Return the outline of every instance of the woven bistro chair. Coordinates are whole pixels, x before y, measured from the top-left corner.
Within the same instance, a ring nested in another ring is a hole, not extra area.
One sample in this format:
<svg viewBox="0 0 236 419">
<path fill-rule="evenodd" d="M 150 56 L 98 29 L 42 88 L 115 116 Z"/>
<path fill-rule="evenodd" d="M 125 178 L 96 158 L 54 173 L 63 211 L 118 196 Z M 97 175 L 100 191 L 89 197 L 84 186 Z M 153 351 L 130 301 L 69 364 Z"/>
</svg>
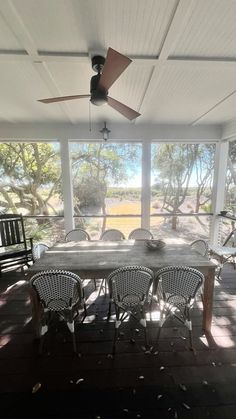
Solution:
<svg viewBox="0 0 236 419">
<path fill-rule="evenodd" d="M 86 231 L 86 230 L 79 228 L 77 228 L 72 230 L 66 234 L 65 239 L 66 242 L 73 241 L 77 241 L 90 240 L 90 236 Z"/>
<path fill-rule="evenodd" d="M 119 230 L 117 229 L 108 229 L 103 232 L 100 238 L 100 240 L 107 241 L 117 241 L 124 240 L 125 238 L 124 234 Z"/>
<path fill-rule="evenodd" d="M 107 229 L 109 230 L 105 230 L 101 235 L 100 240 L 103 241 L 120 241 L 125 239 L 125 237 L 123 233 L 120 230 L 116 229 Z M 98 296 L 100 296 L 101 292 L 102 290 L 106 296 L 107 290 L 106 284 L 106 280 L 104 277 L 101 282 L 100 288 L 99 291 Z"/>
<path fill-rule="evenodd" d="M 115 307 L 116 318 L 115 325 L 115 330 L 113 344 L 113 354 L 115 353 L 118 334 L 118 330 L 122 322 L 131 316 L 139 321 L 144 328 L 145 334 L 145 341 L 147 345 L 147 328 L 145 314 L 145 303 L 147 303 L 149 299 L 149 291 L 153 281 L 154 273 L 149 269 L 142 266 L 125 266 L 114 271 L 108 276 L 107 280 L 110 296 L 108 319 L 109 319 L 111 312 L 111 304 L 113 303 Z"/>
<path fill-rule="evenodd" d="M 138 228 L 131 231 L 128 237 L 128 239 L 137 240 L 143 240 L 147 239 L 148 240 L 153 239 L 153 235 L 148 229 L 142 228 Z"/>
<path fill-rule="evenodd" d="M 34 244 L 33 247 L 32 252 L 33 256 L 33 260 L 35 261 L 41 258 L 41 257 L 45 252 L 45 251 L 49 249 L 49 246 L 45 245 L 47 244 L 41 243 L 36 243 L 38 244 Z"/>
<path fill-rule="evenodd" d="M 159 340 L 161 329 L 166 320 L 172 316 L 176 318 L 186 326 L 189 331 L 190 346 L 193 350 L 192 324 L 190 316 L 190 311 L 197 293 L 203 282 L 204 276 L 201 272 L 193 268 L 184 266 L 170 266 L 160 269 L 157 273 L 155 278 L 154 293 L 156 292 L 160 303 L 160 322 L 157 335 L 157 344 Z"/>
<path fill-rule="evenodd" d="M 194 241 L 190 244 L 191 248 L 203 256 L 209 258 L 209 248 L 208 244 L 205 240 L 201 239 L 199 239 Z"/>
<path fill-rule="evenodd" d="M 218 267 L 217 278 L 220 279 L 222 270 L 225 263 L 229 262 L 233 263 L 234 269 L 236 268 L 236 229 L 233 229 L 229 235 L 226 238 L 222 245 L 209 245 L 209 251 L 210 257 L 218 263 Z"/>
<path fill-rule="evenodd" d="M 39 353 L 42 353 L 44 337 L 48 330 L 49 326 L 55 315 L 57 315 L 66 322 L 69 329 L 72 335 L 73 341 L 73 349 L 76 353 L 76 343 L 74 325 L 74 319 L 78 314 L 83 302 L 83 293 L 82 284 L 79 276 L 71 272 L 62 270 L 48 270 L 37 273 L 30 279 L 30 284 L 36 293 L 38 299 L 40 310 L 40 321 L 41 325 L 40 338 L 41 336 L 40 343 Z M 86 316 L 86 309 L 84 304 L 85 312 Z"/>
</svg>

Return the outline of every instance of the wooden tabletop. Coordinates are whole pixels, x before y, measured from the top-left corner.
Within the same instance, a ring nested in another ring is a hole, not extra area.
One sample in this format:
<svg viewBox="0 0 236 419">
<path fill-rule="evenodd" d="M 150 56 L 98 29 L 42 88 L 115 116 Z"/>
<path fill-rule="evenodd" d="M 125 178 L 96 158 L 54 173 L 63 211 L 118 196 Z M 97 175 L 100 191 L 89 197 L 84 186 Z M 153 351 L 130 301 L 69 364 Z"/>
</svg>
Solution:
<svg viewBox="0 0 236 419">
<path fill-rule="evenodd" d="M 60 269 L 73 271 L 81 276 L 81 278 L 100 278 L 108 274 L 113 270 L 122 266 L 133 265 L 143 265 L 155 271 L 165 266 L 172 265 L 184 265 L 193 267 L 198 269 L 205 273 L 216 265 L 195 251 L 187 244 L 167 244 L 162 250 L 151 250 L 147 248 L 145 241 L 125 240 L 123 241 L 84 241 L 78 242 L 58 243 L 45 252 L 45 254 L 30 267 L 29 271 L 30 275 L 42 270 L 49 269 Z"/>
</svg>

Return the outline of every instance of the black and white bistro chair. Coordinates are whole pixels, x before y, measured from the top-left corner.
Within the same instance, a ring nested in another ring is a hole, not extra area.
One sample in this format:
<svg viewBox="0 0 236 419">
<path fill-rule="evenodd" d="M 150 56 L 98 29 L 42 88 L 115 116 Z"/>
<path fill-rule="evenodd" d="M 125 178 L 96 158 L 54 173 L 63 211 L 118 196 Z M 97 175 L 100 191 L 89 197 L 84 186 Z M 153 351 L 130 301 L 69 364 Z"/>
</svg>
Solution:
<svg viewBox="0 0 236 419">
<path fill-rule="evenodd" d="M 41 258 L 41 257 L 45 252 L 45 251 L 49 249 L 49 248 L 50 247 L 43 243 L 38 243 L 34 244 L 32 249 L 33 259 L 35 261 Z"/>
<path fill-rule="evenodd" d="M 72 230 L 66 234 L 65 239 L 66 242 L 73 241 L 79 241 L 90 240 L 90 236 L 86 230 L 79 228 L 77 228 Z"/>
<path fill-rule="evenodd" d="M 107 281 L 109 289 L 110 299 L 108 318 L 109 319 L 111 312 L 111 304 L 113 303 L 115 307 L 116 320 L 115 323 L 115 331 L 113 343 L 113 354 L 115 353 L 118 334 L 118 330 L 122 322 L 131 316 L 139 321 L 144 328 L 145 334 L 145 342 L 147 345 L 147 327 L 145 313 L 145 304 L 149 302 L 149 291 L 153 281 L 154 273 L 149 269 L 142 266 L 125 266 L 114 271 L 108 276 Z"/>
<path fill-rule="evenodd" d="M 217 278 L 220 279 L 221 275 L 222 269 L 225 263 L 229 262 L 233 263 L 234 269 L 236 266 L 236 229 L 233 229 L 222 244 L 216 245 L 209 245 L 209 252 L 210 256 L 213 260 L 217 262 L 218 266 L 217 273 Z"/>
<path fill-rule="evenodd" d="M 128 237 L 128 239 L 137 240 L 148 240 L 153 239 L 153 235 L 148 229 L 142 228 L 138 228 L 131 231 Z"/>
<path fill-rule="evenodd" d="M 125 239 L 125 237 L 123 233 L 120 230 L 116 229 L 107 229 L 109 230 L 105 230 L 101 235 L 100 240 L 103 241 L 120 241 Z M 106 281 L 104 277 L 101 282 L 99 291 L 98 295 L 100 296 L 101 292 L 102 290 L 106 296 L 107 290 Z"/>
<path fill-rule="evenodd" d="M 201 255 L 206 257 L 209 258 L 209 248 L 208 244 L 205 240 L 201 239 L 197 239 L 190 244 L 191 248 Z"/>
<path fill-rule="evenodd" d="M 119 230 L 117 229 L 108 229 L 103 232 L 100 238 L 100 240 L 105 241 L 117 241 L 124 240 L 125 238 L 124 234 Z"/>
<path fill-rule="evenodd" d="M 193 268 L 185 266 L 171 266 L 160 269 L 156 274 L 154 288 L 154 293 L 157 292 L 160 305 L 160 321 L 157 336 L 157 344 L 159 340 L 161 329 L 166 320 L 172 316 L 173 316 L 185 325 L 189 331 L 190 346 L 193 350 L 192 324 L 190 316 L 190 311 L 195 299 L 196 295 L 204 280 L 204 275 L 199 271 Z"/>
<path fill-rule="evenodd" d="M 39 314 L 41 328 L 40 335 L 40 344 L 39 353 L 42 353 L 44 337 L 48 330 L 50 324 L 54 317 L 57 315 L 66 322 L 69 329 L 72 335 L 73 341 L 73 349 L 76 353 L 76 343 L 74 321 L 75 317 L 79 314 L 79 310 L 83 304 L 83 293 L 82 284 L 79 276 L 71 272 L 62 270 L 47 270 L 38 273 L 33 276 L 30 281 L 31 286 L 37 295 L 40 313 Z"/>
</svg>

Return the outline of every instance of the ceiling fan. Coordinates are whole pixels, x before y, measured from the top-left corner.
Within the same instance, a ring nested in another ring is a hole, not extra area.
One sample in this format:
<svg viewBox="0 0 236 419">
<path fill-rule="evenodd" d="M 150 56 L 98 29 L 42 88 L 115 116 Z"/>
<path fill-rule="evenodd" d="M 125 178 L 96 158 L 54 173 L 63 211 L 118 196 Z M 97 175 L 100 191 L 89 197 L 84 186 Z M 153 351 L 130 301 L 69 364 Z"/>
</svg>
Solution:
<svg viewBox="0 0 236 419">
<path fill-rule="evenodd" d="M 58 97 L 44 99 L 38 100 L 38 101 L 46 104 L 71 100 L 85 98 L 90 98 L 91 103 L 95 105 L 100 106 L 106 103 L 127 118 L 127 119 L 132 120 L 141 115 L 139 113 L 120 102 L 108 96 L 108 90 L 130 64 L 132 60 L 109 47 L 107 54 L 106 59 L 104 57 L 97 55 L 92 58 L 92 68 L 97 74 L 91 78 L 90 85 L 90 94 Z"/>
</svg>

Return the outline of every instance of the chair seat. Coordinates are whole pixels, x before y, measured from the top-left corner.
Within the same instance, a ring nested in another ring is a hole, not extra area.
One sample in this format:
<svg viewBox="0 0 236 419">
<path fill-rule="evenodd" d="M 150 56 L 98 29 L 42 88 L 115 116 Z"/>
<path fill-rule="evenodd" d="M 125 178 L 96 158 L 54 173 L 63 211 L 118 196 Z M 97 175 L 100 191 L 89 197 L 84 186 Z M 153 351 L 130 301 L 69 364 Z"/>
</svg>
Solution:
<svg viewBox="0 0 236 419">
<path fill-rule="evenodd" d="M 27 250 L 25 249 L 21 250 L 18 250 L 10 251 L 2 253 L 0 253 L 0 261 L 4 261 L 4 262 L 9 259 L 11 259 L 17 257 L 22 257 L 28 255 L 30 255 L 32 252 L 32 250 L 30 249 Z"/>
<path fill-rule="evenodd" d="M 213 246 L 210 246 L 210 252 L 219 256 L 223 256 L 221 257 L 227 256 L 236 256 L 236 248 L 234 247 L 228 247 L 217 245 Z"/>
</svg>

